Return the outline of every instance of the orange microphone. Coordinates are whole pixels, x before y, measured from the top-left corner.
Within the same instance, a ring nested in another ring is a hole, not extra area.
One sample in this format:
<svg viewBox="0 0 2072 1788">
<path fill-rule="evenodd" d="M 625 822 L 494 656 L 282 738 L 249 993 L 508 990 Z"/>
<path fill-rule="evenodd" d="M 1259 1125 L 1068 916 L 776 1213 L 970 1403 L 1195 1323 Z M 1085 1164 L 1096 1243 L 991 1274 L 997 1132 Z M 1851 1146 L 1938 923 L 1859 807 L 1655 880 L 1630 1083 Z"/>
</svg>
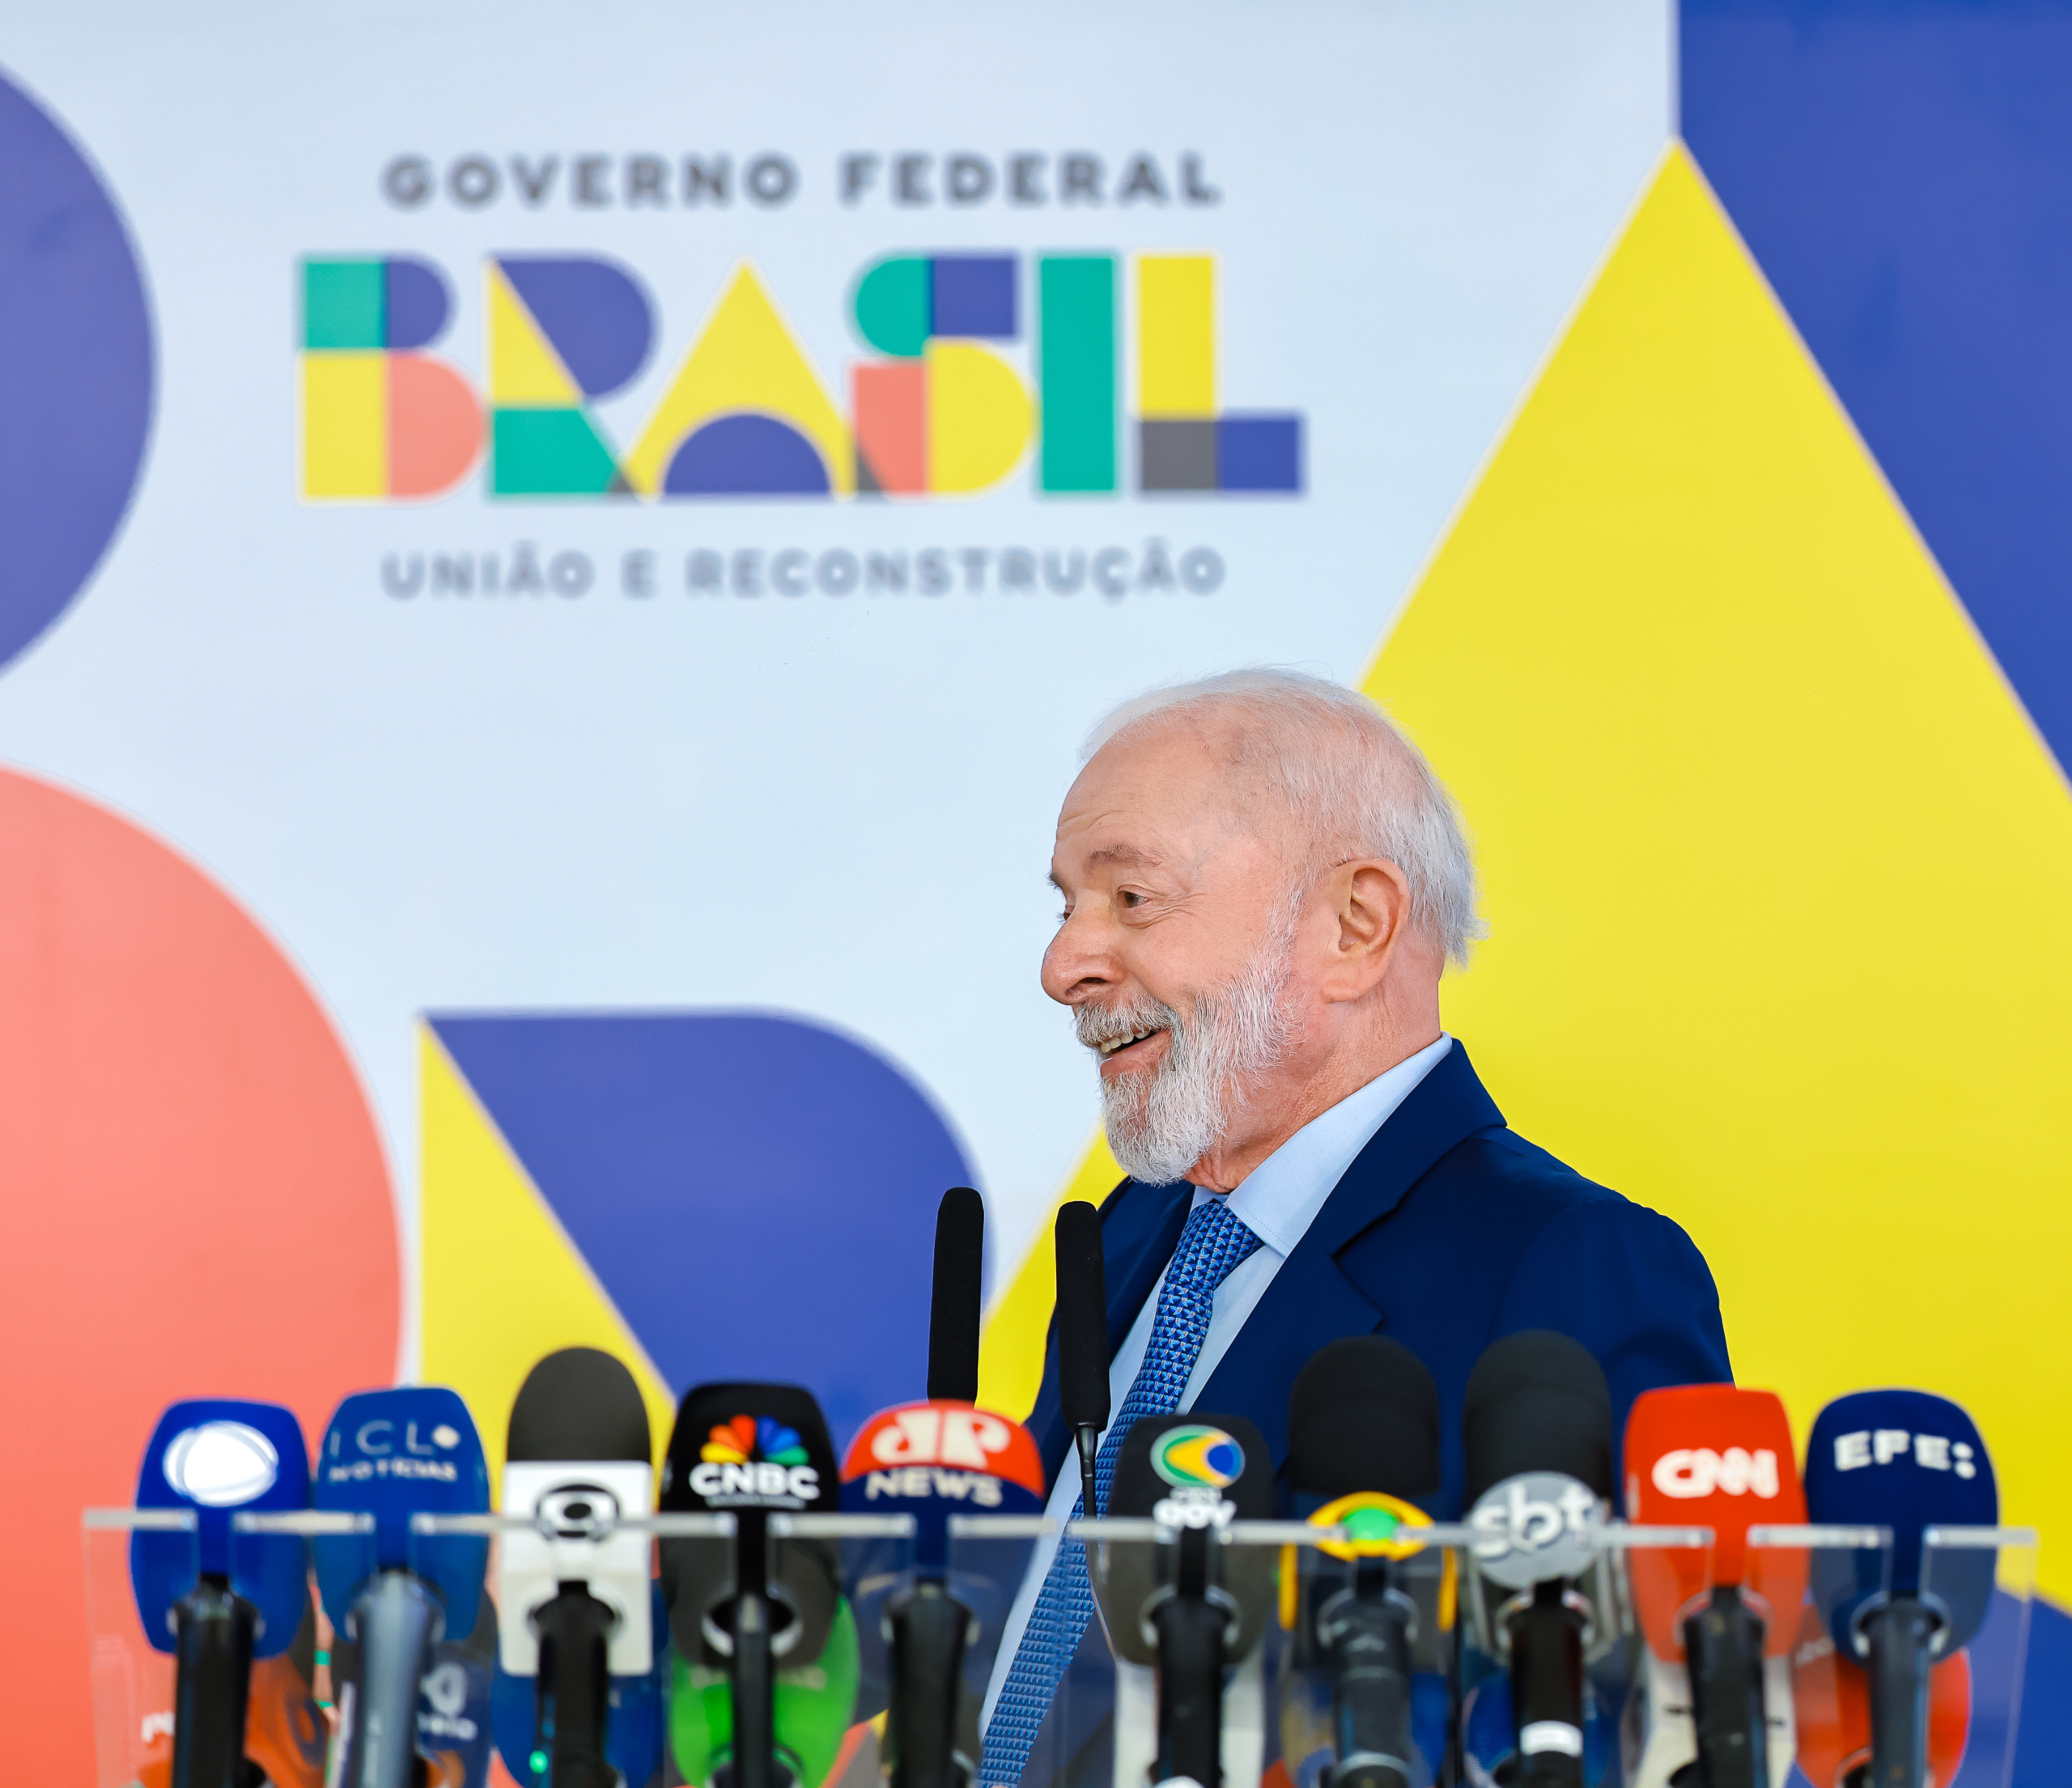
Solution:
<svg viewBox="0 0 2072 1788">
<path fill-rule="evenodd" d="M 1716 1536 L 1709 1561 L 1698 1548 L 1636 1548 L 1628 1559 L 1636 1611 L 1650 1654 L 1647 1690 L 1628 1731 L 1629 1776 L 1641 1788 L 1657 1788 L 1694 1763 L 1700 1788 L 1782 1788 L 1795 1746 L 1790 1664 L 1808 1574 L 1802 1552 L 1747 1547 L 1751 1527 L 1803 1524 L 1807 1517 L 1788 1418 L 1776 1394 L 1725 1384 L 1651 1390 L 1634 1402 L 1624 1442 L 1628 1516 L 1637 1524 L 1711 1527 Z"/>
<path fill-rule="evenodd" d="M 1870 1688 L 1866 1671 L 1854 1660 L 1841 1656 L 1817 1608 L 1808 1607 L 1804 1612 L 1794 1674 L 1798 1766 L 1815 1788 L 1845 1788 L 1859 1771 L 1867 1772 L 1871 1759 Z M 1928 1780 L 1940 1786 L 1952 1783 L 1966 1749 L 1972 1710 L 1972 1679 L 1968 1654 L 1960 1650 L 1935 1663 L 1928 1673 Z"/>
</svg>

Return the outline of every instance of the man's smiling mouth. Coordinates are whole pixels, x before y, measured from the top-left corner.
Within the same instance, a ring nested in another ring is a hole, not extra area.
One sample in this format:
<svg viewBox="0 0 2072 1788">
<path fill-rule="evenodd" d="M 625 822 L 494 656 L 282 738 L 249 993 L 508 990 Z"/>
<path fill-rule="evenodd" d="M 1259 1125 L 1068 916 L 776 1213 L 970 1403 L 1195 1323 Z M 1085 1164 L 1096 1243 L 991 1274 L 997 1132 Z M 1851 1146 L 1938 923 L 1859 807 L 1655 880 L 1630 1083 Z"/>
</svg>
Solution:
<svg viewBox="0 0 2072 1788">
<path fill-rule="evenodd" d="M 1136 1030 L 1126 1037 L 1103 1042 L 1097 1047 L 1103 1060 L 1111 1059 L 1127 1049 L 1163 1034 L 1163 1027 Z"/>
</svg>

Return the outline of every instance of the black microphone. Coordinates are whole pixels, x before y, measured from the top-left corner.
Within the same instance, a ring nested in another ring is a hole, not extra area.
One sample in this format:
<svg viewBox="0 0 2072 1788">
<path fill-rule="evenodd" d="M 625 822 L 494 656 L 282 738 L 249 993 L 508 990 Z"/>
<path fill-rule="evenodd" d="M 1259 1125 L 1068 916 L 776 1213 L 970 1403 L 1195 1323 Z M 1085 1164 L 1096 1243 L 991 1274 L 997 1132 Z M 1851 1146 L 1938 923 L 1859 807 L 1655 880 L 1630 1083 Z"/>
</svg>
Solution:
<svg viewBox="0 0 2072 1788">
<path fill-rule="evenodd" d="M 732 1788 L 779 1788 L 784 1782 L 818 1780 L 775 1727 L 776 1671 L 795 1671 L 822 1658 L 839 1616 L 847 1618 L 833 1544 L 796 1538 L 775 1546 L 769 1527 L 773 1512 L 839 1512 L 839 1478 L 831 1439 L 817 1401 L 803 1387 L 737 1382 L 694 1387 L 681 1401 L 664 1465 L 660 1506 L 668 1512 L 731 1512 L 737 1523 L 733 1541 L 665 1538 L 660 1547 L 662 1581 L 679 1656 L 726 1674 L 731 1688 L 731 1731 L 699 1738 L 715 1766 L 702 1777 Z M 854 1701 L 856 1671 L 852 1656 L 843 1669 L 829 1662 L 821 1700 L 840 1702 L 843 1724 Z M 690 1774 L 686 1723 L 698 1709 L 672 1705 L 672 1741 L 680 1766 Z"/>
<path fill-rule="evenodd" d="M 1217 1537 L 1233 1519 L 1266 1520 L 1273 1515 L 1273 1465 L 1259 1430 L 1245 1418 L 1194 1413 L 1146 1418 L 1132 1426 L 1118 1454 L 1110 1499 L 1110 1515 L 1153 1518 L 1160 1531 L 1155 1543 L 1106 1543 L 1095 1586 L 1112 1649 L 1120 1661 L 1157 1666 L 1156 1781 L 1187 1776 L 1206 1788 L 1221 1785 L 1224 1675 L 1257 1646 L 1275 1605 L 1272 1548 L 1221 1544 Z"/>
<path fill-rule="evenodd" d="M 1096 1493 L 1096 1463 L 1100 1438 L 1110 1422 L 1110 1409 L 1105 1267 L 1099 1214 L 1094 1204 L 1073 1200 L 1061 1206 L 1055 1223 L 1056 1316 L 1060 1412 L 1075 1440 L 1081 1468 L 1084 1512 L 1089 1519 L 1099 1517 Z"/>
<path fill-rule="evenodd" d="M 974 1403 L 977 1401 L 983 1296 L 984 1206 L 980 1194 L 969 1187 L 954 1187 L 945 1191 L 939 1205 L 935 1243 L 927 1386 L 927 1398 Z"/>
<path fill-rule="evenodd" d="M 535 1748 L 547 1752 L 547 1788 L 614 1788 L 619 1775 L 605 1753 L 612 1675 L 643 1676 L 653 1669 L 648 1540 L 618 1526 L 623 1517 L 645 1517 L 652 1509 L 652 1449 L 646 1406 L 635 1379 L 620 1360 L 597 1349 L 577 1346 L 549 1354 L 533 1366 L 519 1391 L 509 1421 L 503 1512 L 533 1516 L 538 1531 L 506 1536 L 499 1569 L 500 1648 L 507 1674 L 535 1677 Z"/>
<path fill-rule="evenodd" d="M 1586 1633 L 1592 1626 L 1592 1606 L 1577 1584 L 1600 1570 L 1596 1531 L 1612 1492 L 1611 1399 L 1602 1367 L 1577 1341 L 1552 1331 L 1525 1331 L 1501 1339 L 1487 1349 L 1469 1375 L 1464 1410 L 1466 1483 L 1478 1623 L 1496 1652 L 1509 1655 L 1518 1788 L 1582 1788 Z M 1484 1582 L 1509 1592 L 1491 1608 Z M 1594 1623 L 1600 1635 L 1617 1626 L 1609 1619 Z"/>
<path fill-rule="evenodd" d="M 1356 1535 L 1350 1547 L 1330 1548 L 1337 1565 L 1321 1561 L 1304 1601 L 1297 1630 L 1297 1659 L 1329 1684 L 1333 1788 L 1409 1788 L 1416 1777 L 1412 1677 L 1420 1612 L 1389 1542 L 1400 1525 L 1426 1518 L 1415 1502 L 1436 1499 L 1440 1484 L 1438 1395 L 1431 1373 L 1409 1348 L 1382 1336 L 1344 1337 L 1318 1350 L 1297 1377 L 1290 1398 L 1289 1470 L 1291 1489 L 1299 1496 L 1326 1499 L 1310 1519 L 1324 1526 L 1348 1526 Z M 1378 1543 L 1362 1544 L 1362 1528 L 1372 1530 Z"/>
</svg>

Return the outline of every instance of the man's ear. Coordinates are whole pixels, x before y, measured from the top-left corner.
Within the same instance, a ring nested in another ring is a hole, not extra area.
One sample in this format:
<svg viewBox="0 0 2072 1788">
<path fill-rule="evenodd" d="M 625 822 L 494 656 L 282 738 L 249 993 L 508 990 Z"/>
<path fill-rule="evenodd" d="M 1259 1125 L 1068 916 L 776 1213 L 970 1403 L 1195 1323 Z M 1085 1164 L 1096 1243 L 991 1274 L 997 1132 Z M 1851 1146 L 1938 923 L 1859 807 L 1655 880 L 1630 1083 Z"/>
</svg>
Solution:
<svg viewBox="0 0 2072 1788">
<path fill-rule="evenodd" d="M 1357 1000 L 1381 981 L 1409 922 L 1410 902 L 1407 879 L 1399 866 L 1386 859 L 1359 860 L 1337 866 L 1326 881 L 1335 928 L 1335 962 L 1322 990 L 1327 1000 Z"/>
</svg>

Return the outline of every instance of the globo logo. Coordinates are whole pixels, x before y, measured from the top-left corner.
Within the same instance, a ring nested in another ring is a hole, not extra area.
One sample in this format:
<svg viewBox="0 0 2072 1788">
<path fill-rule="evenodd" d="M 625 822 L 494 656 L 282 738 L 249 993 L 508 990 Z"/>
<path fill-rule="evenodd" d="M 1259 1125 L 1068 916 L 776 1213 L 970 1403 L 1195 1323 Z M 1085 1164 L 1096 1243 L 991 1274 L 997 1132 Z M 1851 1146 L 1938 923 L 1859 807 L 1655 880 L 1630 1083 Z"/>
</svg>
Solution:
<svg viewBox="0 0 2072 1788">
<path fill-rule="evenodd" d="M 1751 1450 L 1730 1446 L 1722 1452 L 1706 1447 L 1671 1450 L 1658 1458 L 1650 1474 L 1653 1486 L 1663 1495 L 1679 1499 L 1700 1499 L 1717 1493 L 1732 1496 L 1753 1495 L 1760 1499 L 1773 1499 L 1781 1493 L 1777 1454 L 1770 1448 Z"/>
<path fill-rule="evenodd" d="M 937 1465 L 984 1470 L 993 1457 L 1007 1451 L 1013 1432 L 1004 1419 L 978 1409 L 941 1409 L 924 1405 L 894 1411 L 889 1422 L 870 1438 L 870 1458 L 882 1466 Z"/>
</svg>

